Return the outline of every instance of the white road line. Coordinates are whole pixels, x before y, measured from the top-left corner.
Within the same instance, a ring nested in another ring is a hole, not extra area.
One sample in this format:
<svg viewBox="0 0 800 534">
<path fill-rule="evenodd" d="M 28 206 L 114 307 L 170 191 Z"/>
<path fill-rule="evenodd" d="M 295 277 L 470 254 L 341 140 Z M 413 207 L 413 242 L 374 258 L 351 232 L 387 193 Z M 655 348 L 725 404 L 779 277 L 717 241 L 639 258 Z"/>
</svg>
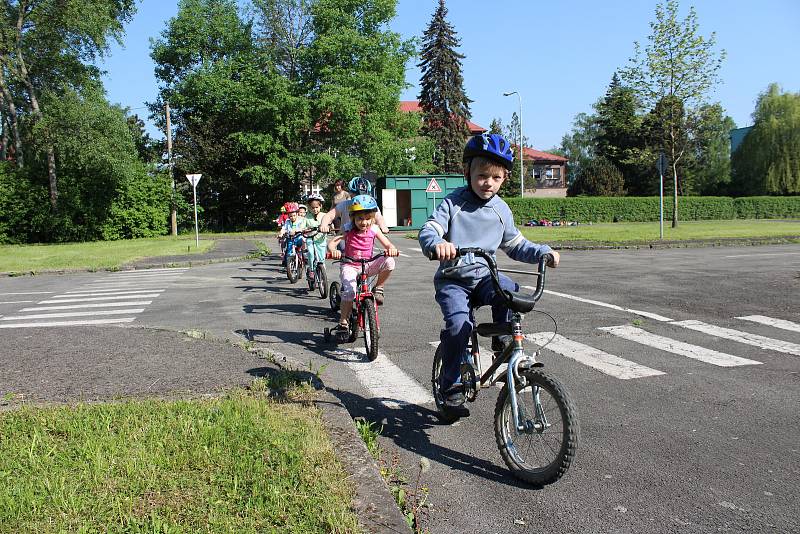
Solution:
<svg viewBox="0 0 800 534">
<path fill-rule="evenodd" d="M 422 252 L 422 249 L 421 248 L 413 247 L 409 247 L 413 250 L 418 252 Z"/>
<path fill-rule="evenodd" d="M 68 291 L 63 295 L 67 295 L 71 296 L 90 292 L 90 291 L 102 293 L 108 295 L 112 295 L 116 292 L 137 293 L 149 293 L 153 291 L 163 291 L 167 288 L 163 287 L 152 287 L 154 288 L 137 290 L 131 289 L 118 288 L 100 289 L 93 289 L 89 288 L 78 291 Z"/>
<path fill-rule="evenodd" d="M 673 324 L 719 337 L 758 347 L 763 349 L 776 351 L 790 354 L 800 356 L 800 345 L 770 338 L 758 335 L 712 325 L 695 320 L 687 320 L 673 323 Z"/>
<path fill-rule="evenodd" d="M 181 278 L 180 276 L 172 275 L 168 276 L 158 276 L 116 277 L 112 276 L 100 279 L 91 280 L 94 283 L 118 283 L 122 282 L 126 283 L 145 282 L 153 281 L 166 282 L 177 280 Z"/>
<path fill-rule="evenodd" d="M 185 267 L 178 267 L 176 268 L 162 268 L 144 269 L 134 270 L 120 271 L 113 274 L 118 275 L 143 274 L 149 273 L 166 272 L 170 272 L 183 273 L 189 269 Z"/>
<path fill-rule="evenodd" d="M 132 290 L 139 289 L 160 290 L 164 289 L 164 283 L 114 283 L 112 284 L 96 284 L 88 285 L 83 287 L 83 291 L 92 290 L 92 291 L 99 290 Z"/>
<path fill-rule="evenodd" d="M 25 300 L 23 301 L 0 301 L 0 304 L 12 304 L 27 303 L 31 303 L 36 301 L 30 300 Z"/>
<path fill-rule="evenodd" d="M 789 331 L 800 332 L 800 324 L 795 323 L 787 320 L 779 319 L 758 315 L 752 315 L 750 316 L 744 316 L 736 317 L 737 319 L 749 321 L 758 323 Z"/>
<path fill-rule="evenodd" d="M 36 292 L 10 292 L 0 293 L 0 296 L 19 296 L 30 295 L 47 294 L 51 294 L 54 292 L 44 291 L 40 291 Z"/>
<path fill-rule="evenodd" d="M 153 289 L 151 290 L 133 290 L 125 291 L 121 290 L 97 292 L 91 292 L 69 293 L 52 297 L 53 298 L 71 298 L 84 297 L 103 296 L 124 295 L 128 295 L 136 299 L 137 294 L 163 292 L 163 289 L 157 290 Z"/>
<path fill-rule="evenodd" d="M 611 304 L 566 294 L 544 289 L 544 293 L 586 303 L 608 308 L 631 313 L 644 317 L 663 322 L 670 322 L 674 320 L 654 313 L 625 308 Z M 523 287 L 532 291 L 536 289 L 531 286 L 523 286 Z"/>
<path fill-rule="evenodd" d="M 734 255 L 724 256 L 724 258 L 740 258 L 744 257 L 767 256 L 775 256 L 792 255 L 796 255 L 800 254 L 800 252 L 786 252 L 782 253 L 762 253 L 750 254 Z"/>
<path fill-rule="evenodd" d="M 663 375 L 666 373 L 624 359 L 584 344 L 570 340 L 558 334 L 544 349 L 572 359 L 606 374 L 622 380 Z M 541 332 L 533 334 L 529 334 L 525 337 L 541 346 L 553 336 L 553 332 Z"/>
<path fill-rule="evenodd" d="M 9 316 L 0 318 L 0 321 L 38 319 L 57 318 L 76 317 L 114 315 L 135 314 L 142 313 L 145 308 L 125 308 L 127 309 L 115 310 L 104 310 L 80 312 L 72 312 L 60 313 L 42 314 L 15 316 Z"/>
<path fill-rule="evenodd" d="M 20 309 L 20 312 L 39 311 L 64 310 L 75 309 L 103 308 L 108 307 L 135 306 L 148 305 L 152 303 L 151 299 L 145 301 L 113 302 L 98 304 L 89 304 L 71 305 L 55 306 L 33 307 Z"/>
<path fill-rule="evenodd" d="M 38 304 L 54 304 L 74 302 L 85 302 L 126 299 L 131 298 L 131 296 L 110 296 L 108 297 L 78 298 L 79 299 L 58 299 L 42 301 Z M 147 293 L 149 294 L 136 295 L 136 298 L 155 298 L 159 296 L 159 293 Z"/>
<path fill-rule="evenodd" d="M 411 257 L 411 256 L 402 252 L 399 252 L 399 256 L 408 258 Z"/>
<path fill-rule="evenodd" d="M 654 334 L 630 325 L 622 325 L 620 326 L 602 327 L 598 330 L 606 331 L 618 337 L 648 346 L 721 367 L 731 367 L 747 365 L 758 365 L 763 362 L 747 359 L 675 340 Z"/>
<path fill-rule="evenodd" d="M 48 321 L 40 322 L 22 323 L 0 324 L 0 329 L 35 327 L 56 327 L 67 326 L 90 325 L 113 324 L 134 322 L 135 318 L 133 316 L 128 318 L 107 319 L 89 320 L 63 321 L 46 322 Z"/>
<path fill-rule="evenodd" d="M 391 362 L 387 356 L 380 352 L 375 361 L 369 362 L 364 348 L 358 348 L 353 350 L 341 349 L 334 351 L 336 355 L 345 357 L 347 366 L 354 372 L 359 381 L 370 393 L 374 397 L 378 399 L 386 406 L 392 408 L 410 404 L 414 405 L 433 404 L 434 400 L 430 392 L 409 376 L 400 368 Z"/>
</svg>

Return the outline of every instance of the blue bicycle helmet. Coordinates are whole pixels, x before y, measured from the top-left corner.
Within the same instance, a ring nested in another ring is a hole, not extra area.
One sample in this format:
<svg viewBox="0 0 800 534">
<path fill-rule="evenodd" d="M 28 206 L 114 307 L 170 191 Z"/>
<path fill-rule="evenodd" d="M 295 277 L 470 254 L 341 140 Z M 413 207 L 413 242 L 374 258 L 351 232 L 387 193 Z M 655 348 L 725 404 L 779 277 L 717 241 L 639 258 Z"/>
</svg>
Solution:
<svg viewBox="0 0 800 534">
<path fill-rule="evenodd" d="M 377 211 L 378 207 L 377 203 L 374 198 L 368 195 L 356 195 L 352 200 L 348 210 L 351 215 L 355 212 L 372 211 Z"/>
<path fill-rule="evenodd" d="M 360 195 L 372 195 L 372 185 L 368 179 L 361 177 L 354 177 L 349 181 L 348 187 L 353 194 Z"/>
<path fill-rule="evenodd" d="M 491 134 L 485 133 L 476 135 L 469 139 L 465 147 L 462 161 L 467 164 L 473 157 L 480 156 L 486 157 L 500 164 L 510 171 L 513 167 L 514 157 L 510 144 L 501 134 Z"/>
</svg>

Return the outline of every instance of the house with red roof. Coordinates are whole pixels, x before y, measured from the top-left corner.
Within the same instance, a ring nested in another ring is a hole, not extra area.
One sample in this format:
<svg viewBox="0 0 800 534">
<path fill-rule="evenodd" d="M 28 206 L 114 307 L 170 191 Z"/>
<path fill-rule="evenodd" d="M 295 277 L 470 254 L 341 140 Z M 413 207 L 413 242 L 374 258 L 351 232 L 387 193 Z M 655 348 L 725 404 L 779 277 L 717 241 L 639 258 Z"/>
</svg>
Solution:
<svg viewBox="0 0 800 534">
<path fill-rule="evenodd" d="M 525 175 L 525 184 L 526 196 L 543 197 L 565 197 L 567 189 L 566 177 L 566 167 L 569 160 L 565 157 L 531 148 L 526 146 L 523 151 L 523 167 Z M 515 154 L 518 146 L 514 145 Z"/>
<path fill-rule="evenodd" d="M 412 101 L 400 101 L 400 111 L 405 112 L 411 113 L 412 112 L 423 113 L 423 111 L 418 100 L 414 100 Z M 469 129 L 471 135 L 481 134 L 489 130 L 467 120 L 467 126 Z"/>
</svg>

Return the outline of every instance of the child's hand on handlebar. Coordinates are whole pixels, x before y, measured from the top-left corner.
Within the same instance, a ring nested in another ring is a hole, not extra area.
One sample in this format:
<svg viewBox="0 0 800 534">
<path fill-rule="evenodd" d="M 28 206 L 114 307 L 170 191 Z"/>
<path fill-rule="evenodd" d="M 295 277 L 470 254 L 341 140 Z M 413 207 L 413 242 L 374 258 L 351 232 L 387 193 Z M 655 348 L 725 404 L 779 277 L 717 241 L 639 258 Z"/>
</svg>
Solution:
<svg viewBox="0 0 800 534">
<path fill-rule="evenodd" d="M 396 248 L 392 247 L 385 249 L 385 255 L 391 257 L 395 257 L 399 256 L 399 252 Z"/>
<path fill-rule="evenodd" d="M 550 256 L 546 264 L 549 267 L 554 268 L 558 267 L 560 260 L 560 254 L 556 251 L 552 251 L 547 254 Z"/>
<path fill-rule="evenodd" d="M 330 257 L 333 259 L 337 260 L 341 259 L 342 255 L 341 251 L 337 249 L 330 251 Z"/>
<path fill-rule="evenodd" d="M 448 261 L 456 258 L 458 253 L 456 248 L 451 242 L 444 241 L 435 245 L 435 250 L 436 258 L 441 262 Z"/>
</svg>

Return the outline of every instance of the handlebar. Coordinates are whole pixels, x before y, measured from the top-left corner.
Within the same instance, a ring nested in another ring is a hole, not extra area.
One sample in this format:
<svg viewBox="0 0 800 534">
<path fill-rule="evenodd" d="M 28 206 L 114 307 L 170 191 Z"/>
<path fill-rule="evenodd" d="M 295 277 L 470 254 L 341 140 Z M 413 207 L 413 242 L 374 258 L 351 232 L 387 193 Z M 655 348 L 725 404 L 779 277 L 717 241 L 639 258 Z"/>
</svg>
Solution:
<svg viewBox="0 0 800 534">
<path fill-rule="evenodd" d="M 370 258 L 353 258 L 348 256 L 342 255 L 340 259 L 336 261 L 355 263 L 366 264 L 371 262 L 379 258 L 384 256 L 388 256 L 387 250 L 386 252 L 385 250 L 378 253 Z M 331 253 L 326 253 L 326 259 L 332 259 Z"/>
<path fill-rule="evenodd" d="M 464 247 L 456 249 L 456 258 L 469 254 L 473 254 L 485 260 L 491 276 L 492 281 L 496 291 L 501 294 L 509 307 L 518 311 L 523 312 L 530 311 L 543 294 L 545 282 L 545 276 L 547 264 L 554 257 L 550 254 L 545 254 L 539 259 L 537 272 L 529 273 L 521 271 L 509 271 L 524 274 L 528 274 L 537 276 L 537 282 L 535 290 L 532 295 L 526 295 L 501 289 L 498 272 L 499 272 L 495 258 L 483 249 L 478 247 Z M 435 248 L 428 253 L 428 258 L 433 261 L 438 259 Z M 457 269 L 468 266 L 458 266 L 451 269 Z"/>
</svg>

